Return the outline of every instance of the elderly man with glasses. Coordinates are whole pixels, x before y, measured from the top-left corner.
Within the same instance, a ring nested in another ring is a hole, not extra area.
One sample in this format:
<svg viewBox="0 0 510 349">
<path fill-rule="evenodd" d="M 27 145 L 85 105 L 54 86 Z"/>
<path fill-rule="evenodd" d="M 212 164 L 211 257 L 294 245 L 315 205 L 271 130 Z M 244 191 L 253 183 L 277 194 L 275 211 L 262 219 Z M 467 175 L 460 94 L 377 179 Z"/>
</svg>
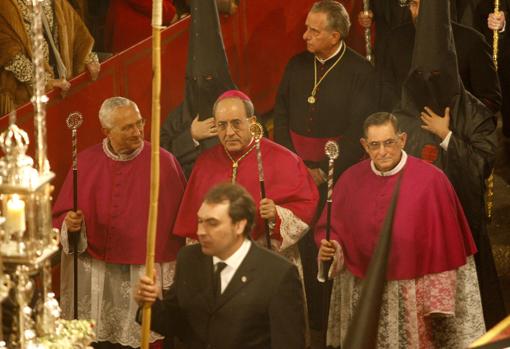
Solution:
<svg viewBox="0 0 510 349">
<path fill-rule="evenodd" d="M 319 261 L 333 261 L 327 276 L 334 279 L 330 307 L 327 341 L 331 347 L 340 347 L 345 338 L 348 327 L 359 304 L 363 281 L 379 238 L 381 228 L 390 204 L 393 191 L 400 180 L 400 189 L 392 229 L 392 241 L 378 331 L 377 348 L 464 348 L 485 331 L 481 302 L 475 265 L 473 257 L 476 249 L 467 220 L 453 187 L 444 173 L 423 160 L 407 155 L 403 149 L 408 135 L 400 132 L 396 117 L 388 113 L 376 113 L 368 117 L 364 125 L 364 135 L 361 142 L 370 159 L 360 162 L 344 172 L 335 186 L 332 199 L 331 240 L 325 240 L 326 222 L 326 212 L 323 213 L 316 227 L 315 237 L 319 247 Z M 324 281 L 326 272 L 320 264 L 319 280 Z"/>
<path fill-rule="evenodd" d="M 269 225 L 272 248 L 286 255 L 299 265 L 299 253 L 295 244 L 308 230 L 318 201 L 318 192 L 303 162 L 297 155 L 265 138 L 261 139 L 260 145 L 265 184 L 266 198 L 262 198 L 259 181 L 256 143 L 250 131 L 250 124 L 256 121 L 253 105 L 249 97 L 240 91 L 232 90 L 226 92 L 219 97 L 213 108 L 214 118 L 220 144 L 204 152 L 198 159 L 193 170 L 180 208 L 174 234 L 196 240 L 197 211 L 207 191 L 215 185 L 222 182 L 230 182 L 239 184 L 246 188 L 256 201 L 258 210 L 256 223 L 251 238 L 265 244 L 265 221 Z"/>
<path fill-rule="evenodd" d="M 73 314 L 73 266 L 69 237 L 78 236 L 78 317 L 84 319 L 94 319 L 96 323 L 97 348 L 140 347 L 140 326 L 134 322 L 137 306 L 130 293 L 144 271 L 146 238 L 149 204 L 151 144 L 144 140 L 144 121 L 136 104 L 131 100 L 121 97 L 113 97 L 104 101 L 99 112 L 99 118 L 105 138 L 102 143 L 93 146 L 78 154 L 78 210 L 73 212 L 73 177 L 71 172 L 67 177 L 54 207 L 54 225 L 61 228 L 61 238 L 63 249 L 61 278 L 62 306 L 65 318 L 71 318 Z M 156 269 L 159 281 L 158 289 L 168 288 L 173 274 L 172 269 L 181 240 L 171 235 L 185 185 L 185 179 L 177 160 L 167 151 L 160 149 L 160 187 L 156 250 Z M 151 342 L 162 337 L 153 333 Z"/>
<path fill-rule="evenodd" d="M 174 234 L 196 241 L 197 212 L 207 191 L 218 183 L 230 181 L 241 185 L 247 189 L 257 204 L 257 217 L 251 238 L 266 246 L 265 228 L 267 223 L 273 250 L 285 256 L 295 263 L 302 275 L 301 261 L 297 243 L 308 231 L 318 203 L 318 191 L 302 160 L 295 154 L 283 147 L 265 138 L 260 139 L 260 147 L 264 174 L 266 198 L 262 198 L 259 180 L 256 143 L 250 131 L 250 124 L 256 121 L 253 104 L 248 96 L 237 90 L 231 90 L 222 94 L 213 106 L 213 114 L 220 143 L 202 153 L 195 164 L 180 208 Z"/>
</svg>

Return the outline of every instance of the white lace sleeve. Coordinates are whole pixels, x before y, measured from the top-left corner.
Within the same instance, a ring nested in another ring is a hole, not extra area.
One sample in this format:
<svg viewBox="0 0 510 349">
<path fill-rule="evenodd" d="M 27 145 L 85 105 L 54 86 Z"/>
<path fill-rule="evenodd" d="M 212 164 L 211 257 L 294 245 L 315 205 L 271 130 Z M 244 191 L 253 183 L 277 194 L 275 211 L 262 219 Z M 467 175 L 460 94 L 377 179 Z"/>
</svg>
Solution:
<svg viewBox="0 0 510 349">
<path fill-rule="evenodd" d="M 344 263 L 344 257 L 342 249 L 338 242 L 335 240 L 329 240 L 336 246 L 336 251 L 331 265 L 328 272 L 328 279 L 334 279 L 339 273 L 343 269 Z M 325 282 L 326 280 L 324 267 L 324 263 L 317 258 L 318 266 L 317 280 L 320 282 Z"/>
<path fill-rule="evenodd" d="M 281 222 L 280 227 L 280 233 L 282 240 L 279 250 L 282 251 L 296 244 L 306 233 L 309 229 L 309 226 L 299 218 L 290 210 L 277 205 L 276 207 L 277 213 L 280 218 Z"/>
<path fill-rule="evenodd" d="M 82 228 L 80 234 L 79 233 L 80 238 L 78 242 L 78 253 L 82 253 L 87 250 L 88 243 L 87 241 L 86 226 L 84 222 L 82 224 Z M 62 245 L 64 253 L 69 254 L 69 243 L 67 226 L 65 222 L 63 222 L 60 233 L 61 235 L 61 241 L 60 241 Z"/>
</svg>

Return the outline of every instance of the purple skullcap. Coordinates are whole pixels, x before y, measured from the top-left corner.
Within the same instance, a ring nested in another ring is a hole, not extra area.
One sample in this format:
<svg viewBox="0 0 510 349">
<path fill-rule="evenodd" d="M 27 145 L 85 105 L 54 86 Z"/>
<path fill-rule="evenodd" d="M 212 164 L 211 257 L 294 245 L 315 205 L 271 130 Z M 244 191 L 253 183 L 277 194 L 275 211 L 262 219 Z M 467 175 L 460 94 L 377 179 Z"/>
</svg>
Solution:
<svg viewBox="0 0 510 349">
<path fill-rule="evenodd" d="M 229 90 L 225 92 L 218 97 L 217 102 L 229 98 L 238 98 L 242 100 L 251 102 L 251 99 L 244 93 L 238 90 Z"/>
</svg>

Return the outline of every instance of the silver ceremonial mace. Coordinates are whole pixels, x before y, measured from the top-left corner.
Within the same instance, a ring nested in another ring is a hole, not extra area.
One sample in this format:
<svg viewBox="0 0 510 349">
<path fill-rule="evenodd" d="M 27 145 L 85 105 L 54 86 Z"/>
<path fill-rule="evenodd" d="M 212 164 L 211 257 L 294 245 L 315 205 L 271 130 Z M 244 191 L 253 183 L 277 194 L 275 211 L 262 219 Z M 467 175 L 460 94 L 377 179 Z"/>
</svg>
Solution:
<svg viewBox="0 0 510 349">
<path fill-rule="evenodd" d="M 255 122 L 250 125 L 250 131 L 256 143 L 257 159 L 259 182 L 260 186 L 261 198 L 266 198 L 263 165 L 262 160 L 262 156 L 260 146 L 260 141 L 263 136 L 263 128 L 261 124 L 257 122 Z M 264 228 L 267 247 L 269 249 L 271 249 L 270 231 L 267 219 L 265 221 Z"/>
<path fill-rule="evenodd" d="M 78 183 L 77 150 L 77 129 L 83 124 L 83 118 L 81 113 L 77 112 L 73 112 L 67 117 L 66 122 L 67 126 L 72 130 L 72 159 L 73 181 L 73 210 L 75 213 L 78 209 Z M 73 256 L 73 311 L 74 319 L 78 319 L 78 307 L 77 303 L 78 293 L 78 273 L 77 269 L 78 263 L 78 244 L 80 231 L 70 234 L 68 233 L 68 239 L 72 234 Z"/>
<path fill-rule="evenodd" d="M 338 158 L 339 154 L 339 147 L 337 141 L 330 140 L 326 142 L 324 149 L 325 153 L 329 159 L 328 163 L 328 167 L 327 186 L 328 186 L 326 207 L 327 211 L 326 232 L 326 240 L 330 242 L 331 218 L 332 197 L 333 183 L 334 165 L 334 161 Z M 328 282 L 329 270 L 331 267 L 332 261 L 328 260 L 323 262 L 323 267 L 325 279 L 326 281 L 323 288 L 324 292 L 324 299 L 326 299 L 328 294 Z M 329 320 L 328 313 L 329 306 L 325 303 L 322 310 L 323 314 L 322 315 L 327 328 Z M 326 343 L 327 339 L 327 334 L 325 334 L 324 343 Z"/>
<path fill-rule="evenodd" d="M 374 64 L 374 58 L 372 53 L 371 34 L 371 28 L 365 28 L 364 31 L 365 44 L 366 52 L 366 57 L 369 62 L 373 64 Z M 363 0 L 363 10 L 366 15 L 370 9 L 369 4 L 369 0 Z"/>
<path fill-rule="evenodd" d="M 338 158 L 339 154 L 339 147 L 336 141 L 331 140 L 326 142 L 325 147 L 325 153 L 329 159 L 328 168 L 328 174 L 327 181 L 328 179 L 327 205 L 326 240 L 329 241 L 330 239 L 331 212 L 332 200 L 333 180 L 334 166 L 334 161 Z"/>
</svg>

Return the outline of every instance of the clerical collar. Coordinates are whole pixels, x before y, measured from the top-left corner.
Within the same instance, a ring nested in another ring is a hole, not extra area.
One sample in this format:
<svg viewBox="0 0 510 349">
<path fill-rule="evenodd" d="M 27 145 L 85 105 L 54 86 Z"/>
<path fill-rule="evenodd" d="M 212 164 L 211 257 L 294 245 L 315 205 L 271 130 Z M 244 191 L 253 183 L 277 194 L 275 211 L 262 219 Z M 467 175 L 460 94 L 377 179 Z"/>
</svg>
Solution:
<svg viewBox="0 0 510 349">
<path fill-rule="evenodd" d="M 220 262 L 224 262 L 227 266 L 231 267 L 235 270 L 238 270 L 237 269 L 244 259 L 248 253 L 251 246 L 251 241 L 248 239 L 244 239 L 243 243 L 241 245 L 231 256 L 224 260 L 222 260 L 218 257 L 217 256 L 213 256 L 213 264 L 215 265 Z"/>
<path fill-rule="evenodd" d="M 376 174 L 376 175 L 385 177 L 394 175 L 401 171 L 405 165 L 408 157 L 405 151 L 403 149 L 401 159 L 397 165 L 392 169 L 386 172 L 380 171 L 376 168 L 373 161 L 370 162 L 372 171 Z"/>
<path fill-rule="evenodd" d="M 236 182 L 239 163 L 242 160 L 255 148 L 256 144 L 256 142 L 254 142 L 253 136 L 248 146 L 249 148 L 246 152 L 241 155 L 235 160 L 228 150 L 224 147 L 225 152 L 227 156 L 232 162 L 232 183 L 235 184 Z M 241 152 L 237 152 L 233 155 L 236 155 Z"/>
<path fill-rule="evenodd" d="M 344 43 L 345 42 L 341 41 L 336 51 L 330 56 L 328 58 L 322 59 L 317 56 L 315 56 L 316 59 L 322 64 L 323 64 L 334 57 L 338 55 L 343 47 Z"/>
<path fill-rule="evenodd" d="M 142 142 L 141 146 L 139 147 L 131 153 L 129 154 L 118 154 L 114 153 L 109 142 L 108 138 L 104 138 L 102 144 L 103 150 L 106 156 L 111 159 L 115 161 L 128 161 L 132 160 L 138 156 L 142 151 L 144 147 L 145 142 Z"/>
</svg>

